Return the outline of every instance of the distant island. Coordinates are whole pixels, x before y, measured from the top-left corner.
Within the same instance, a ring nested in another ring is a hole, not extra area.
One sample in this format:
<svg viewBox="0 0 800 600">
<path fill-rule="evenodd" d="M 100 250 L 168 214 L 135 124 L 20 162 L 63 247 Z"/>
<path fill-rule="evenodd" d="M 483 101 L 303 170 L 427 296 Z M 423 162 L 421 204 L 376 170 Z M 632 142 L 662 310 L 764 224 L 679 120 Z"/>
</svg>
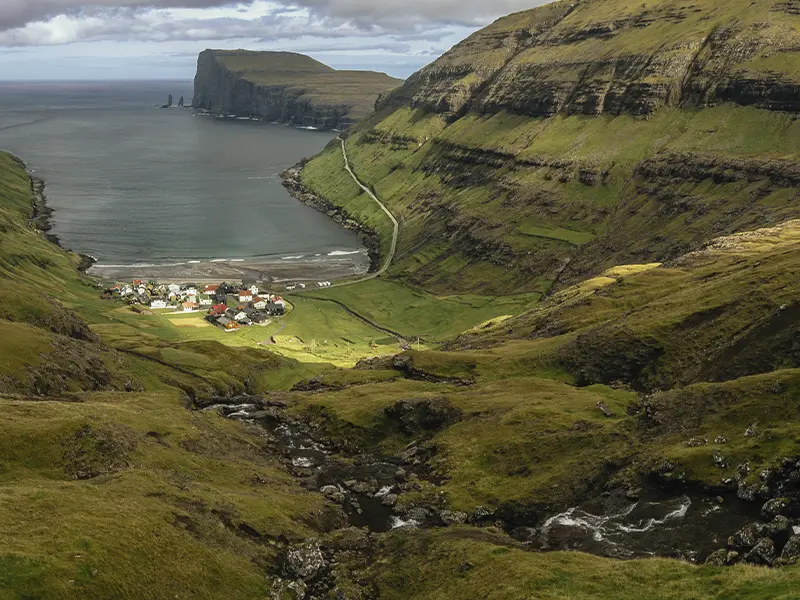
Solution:
<svg viewBox="0 0 800 600">
<path fill-rule="evenodd" d="M 305 55 L 285 52 L 266 52 L 207 50 L 199 55 L 192 107 L 221 115 L 258 118 L 297 126 L 312 127 L 323 130 L 345 129 L 374 110 L 376 102 L 404 82 L 382 73 L 367 71 L 338 71 Z"/>
</svg>

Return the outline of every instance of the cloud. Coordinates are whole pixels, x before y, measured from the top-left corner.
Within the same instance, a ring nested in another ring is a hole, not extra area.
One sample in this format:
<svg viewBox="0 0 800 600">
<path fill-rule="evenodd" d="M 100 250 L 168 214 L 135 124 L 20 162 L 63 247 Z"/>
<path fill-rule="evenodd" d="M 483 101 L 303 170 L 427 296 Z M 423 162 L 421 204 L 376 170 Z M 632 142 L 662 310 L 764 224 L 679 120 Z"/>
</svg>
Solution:
<svg viewBox="0 0 800 600">
<path fill-rule="evenodd" d="M 290 38 L 301 34 L 323 37 L 341 37 L 345 35 L 421 35 L 433 40 L 438 31 L 453 25 L 473 27 L 482 25 L 503 14 L 541 4 L 544 0 L 383 0 L 244 0 L 235 3 L 229 0 L 0 0 L 0 46 L 64 44 L 79 41 L 114 40 L 164 41 L 175 40 L 216 40 L 275 37 Z"/>
<path fill-rule="evenodd" d="M 376 27 L 398 31 L 406 30 L 416 26 L 434 23 L 444 25 L 480 26 L 497 17 L 546 3 L 551 0 L 383 0 L 379 2 L 372 0 L 297 0 L 297 4 L 309 8 L 314 14 L 347 20 L 362 28 L 368 29 Z"/>
<path fill-rule="evenodd" d="M 197 53 L 205 48 L 248 48 L 256 50 L 287 50 L 310 54 L 338 68 L 370 68 L 405 77 L 480 27 L 505 14 L 543 4 L 549 0 L 0 0 L 0 78 L 67 78 L 128 77 L 142 78 L 191 77 Z"/>
</svg>

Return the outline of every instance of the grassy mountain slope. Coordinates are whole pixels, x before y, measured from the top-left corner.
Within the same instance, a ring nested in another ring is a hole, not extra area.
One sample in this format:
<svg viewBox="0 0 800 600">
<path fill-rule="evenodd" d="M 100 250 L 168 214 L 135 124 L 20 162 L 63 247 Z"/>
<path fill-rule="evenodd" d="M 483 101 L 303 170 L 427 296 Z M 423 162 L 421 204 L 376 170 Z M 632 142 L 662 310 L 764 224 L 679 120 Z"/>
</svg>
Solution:
<svg viewBox="0 0 800 600">
<path fill-rule="evenodd" d="M 776 223 L 797 216 L 794 158 L 797 152 L 795 43 L 798 15 L 788 6 L 770 1 L 686 4 L 674 1 L 620 2 L 560 2 L 505 18 L 472 36 L 411 78 L 383 102 L 377 114 L 360 124 L 348 137 L 348 151 L 355 169 L 403 220 L 399 259 L 394 273 L 433 291 L 544 292 L 619 264 L 661 261 L 692 251 L 714 237 Z M 337 192 L 319 182 L 337 150 L 334 146 L 310 164 L 303 175 L 309 186 L 336 203 L 358 206 L 350 191 Z"/>
</svg>

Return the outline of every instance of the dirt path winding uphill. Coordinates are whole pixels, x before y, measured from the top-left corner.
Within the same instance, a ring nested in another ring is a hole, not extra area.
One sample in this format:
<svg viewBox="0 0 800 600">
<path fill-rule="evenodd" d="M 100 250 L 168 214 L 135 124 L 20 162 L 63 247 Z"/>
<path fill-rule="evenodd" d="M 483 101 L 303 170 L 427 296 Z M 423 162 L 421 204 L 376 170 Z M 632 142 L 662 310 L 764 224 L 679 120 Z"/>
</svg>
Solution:
<svg viewBox="0 0 800 600">
<path fill-rule="evenodd" d="M 386 272 L 393 262 L 396 252 L 399 233 L 399 224 L 397 220 L 394 216 L 373 192 L 364 184 L 360 180 L 352 170 L 347 153 L 345 141 L 342 137 L 338 137 L 341 144 L 344 161 L 344 165 L 346 170 L 358 186 L 378 205 L 391 221 L 393 225 L 393 234 L 389 252 L 383 264 L 378 271 L 358 279 L 335 284 L 330 287 L 341 287 L 375 279 Z"/>
</svg>

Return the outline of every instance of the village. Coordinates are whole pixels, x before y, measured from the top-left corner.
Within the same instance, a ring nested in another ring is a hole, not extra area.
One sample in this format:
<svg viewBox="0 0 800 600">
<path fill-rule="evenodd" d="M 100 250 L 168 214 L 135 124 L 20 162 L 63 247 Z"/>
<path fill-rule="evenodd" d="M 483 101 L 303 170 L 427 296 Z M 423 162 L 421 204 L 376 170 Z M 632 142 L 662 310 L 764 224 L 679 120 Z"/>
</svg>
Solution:
<svg viewBox="0 0 800 600">
<path fill-rule="evenodd" d="M 137 279 L 130 283 L 116 284 L 103 291 L 103 299 L 120 299 L 134 306 L 144 306 L 151 310 L 168 311 L 175 313 L 192 313 L 205 312 L 207 321 L 227 332 L 236 331 L 243 327 L 268 324 L 271 317 L 280 317 L 286 315 L 288 303 L 280 296 L 260 290 L 256 284 L 235 286 L 224 282 L 217 285 L 197 286 L 193 284 L 160 284 L 154 281 L 146 282 Z"/>
</svg>

